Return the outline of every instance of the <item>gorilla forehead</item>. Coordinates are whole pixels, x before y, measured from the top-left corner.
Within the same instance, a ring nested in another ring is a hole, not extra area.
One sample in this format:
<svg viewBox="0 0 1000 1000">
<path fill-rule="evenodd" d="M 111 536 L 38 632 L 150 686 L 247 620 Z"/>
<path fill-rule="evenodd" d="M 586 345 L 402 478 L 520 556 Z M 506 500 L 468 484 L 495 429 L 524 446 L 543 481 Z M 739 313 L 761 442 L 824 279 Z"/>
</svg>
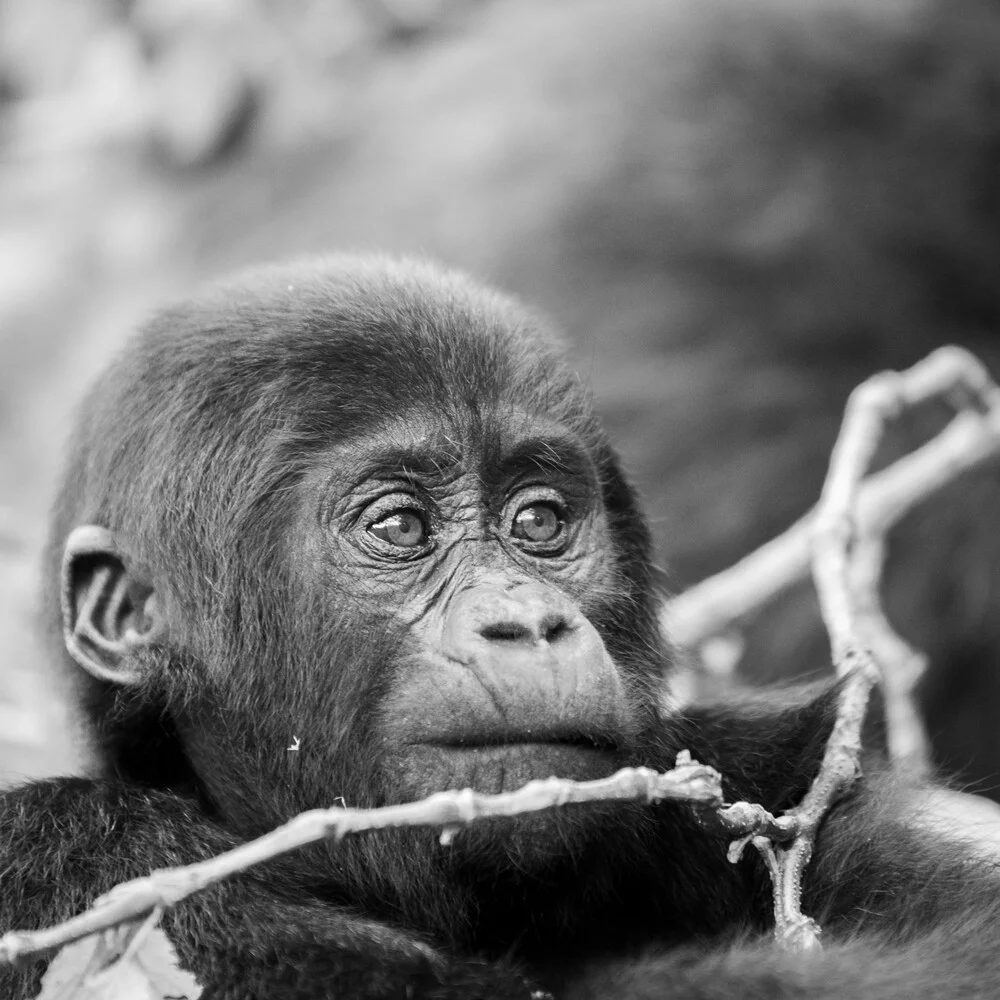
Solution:
<svg viewBox="0 0 1000 1000">
<path fill-rule="evenodd" d="M 55 535 L 81 522 L 107 525 L 153 564 L 177 558 L 177 540 L 197 538 L 202 558 L 231 543 L 231 537 L 262 517 L 281 520 L 273 510 L 325 447 L 366 435 L 385 418 L 432 412 L 441 427 L 459 427 L 484 441 L 502 423 L 503 415 L 520 411 L 563 426 L 589 445 L 603 449 L 603 439 L 586 394 L 561 359 L 558 341 L 538 319 L 511 299 L 477 286 L 465 277 L 418 261 L 335 256 L 258 269 L 211 287 L 188 302 L 162 311 L 133 339 L 88 395 L 70 450 L 71 458 Z"/>
<path fill-rule="evenodd" d="M 253 271 L 157 318 L 138 344 L 139 379 L 171 384 L 190 397 L 188 410 L 208 418 L 258 411 L 282 416 L 285 428 L 324 442 L 370 427 L 373 414 L 396 413 L 420 406 L 443 412 L 474 411 L 514 395 L 572 413 L 582 404 L 575 380 L 554 356 L 555 339 L 537 319 L 513 301 L 478 287 L 465 278 L 423 263 L 375 258 L 333 258 Z"/>
<path fill-rule="evenodd" d="M 365 433 L 326 450 L 326 455 L 314 462 L 316 479 L 329 475 L 326 489 L 340 493 L 359 488 L 369 481 L 395 476 L 438 486 L 453 481 L 463 473 L 473 472 L 480 489 L 499 489 L 502 482 L 528 470 L 543 470 L 563 481 L 563 489 L 593 491 L 598 488 L 598 470 L 594 467 L 591 442 L 545 414 L 523 408 L 517 402 L 509 400 L 442 419 L 442 414 L 427 407 L 417 407 L 370 424 Z"/>
</svg>

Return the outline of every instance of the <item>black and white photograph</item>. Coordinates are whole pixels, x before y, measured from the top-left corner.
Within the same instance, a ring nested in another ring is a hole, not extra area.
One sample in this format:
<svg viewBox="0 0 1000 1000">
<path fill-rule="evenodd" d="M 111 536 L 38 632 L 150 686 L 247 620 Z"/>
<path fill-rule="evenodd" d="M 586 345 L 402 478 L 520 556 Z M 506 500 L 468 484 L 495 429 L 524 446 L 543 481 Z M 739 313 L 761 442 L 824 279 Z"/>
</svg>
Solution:
<svg viewBox="0 0 1000 1000">
<path fill-rule="evenodd" d="M 1000 0 L 0 0 L 0 1000 L 998 1000 L 1000 996 Z"/>
</svg>

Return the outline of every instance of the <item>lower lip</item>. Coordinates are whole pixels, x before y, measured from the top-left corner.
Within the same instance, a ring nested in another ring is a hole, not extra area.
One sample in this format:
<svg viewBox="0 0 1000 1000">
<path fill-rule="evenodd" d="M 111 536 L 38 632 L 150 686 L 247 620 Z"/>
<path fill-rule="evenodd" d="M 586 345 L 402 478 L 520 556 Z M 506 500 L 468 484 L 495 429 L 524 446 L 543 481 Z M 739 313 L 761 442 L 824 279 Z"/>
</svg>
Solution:
<svg viewBox="0 0 1000 1000">
<path fill-rule="evenodd" d="M 515 791 L 529 781 L 553 776 L 575 780 L 588 780 L 609 775 L 620 765 L 612 751 L 589 744 L 550 742 L 515 742 L 511 743 L 479 745 L 431 743 L 412 745 L 406 754 L 404 768 L 421 787 L 420 792 L 425 795 L 437 790 L 470 788 L 486 794 Z"/>
<path fill-rule="evenodd" d="M 499 750 L 528 747 L 539 748 L 561 748 L 599 751 L 607 748 L 598 744 L 582 740 L 561 740 L 557 739 L 547 740 L 535 740 L 526 738 L 519 739 L 479 742 L 475 741 L 451 740 L 444 742 L 429 742 L 423 745 L 449 750 L 466 751 Z"/>
</svg>

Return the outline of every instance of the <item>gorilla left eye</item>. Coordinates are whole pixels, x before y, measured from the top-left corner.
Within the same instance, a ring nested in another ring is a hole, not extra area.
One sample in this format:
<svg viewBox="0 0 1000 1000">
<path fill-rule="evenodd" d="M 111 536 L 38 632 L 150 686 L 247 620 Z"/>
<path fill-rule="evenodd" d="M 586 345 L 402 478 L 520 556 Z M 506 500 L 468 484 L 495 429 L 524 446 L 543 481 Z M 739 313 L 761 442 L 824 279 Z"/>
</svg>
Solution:
<svg viewBox="0 0 1000 1000">
<path fill-rule="evenodd" d="M 428 532 L 424 519 L 420 512 L 410 509 L 403 509 L 394 511 L 368 527 L 367 531 L 384 542 L 400 548 L 413 548 L 426 544 Z"/>
<path fill-rule="evenodd" d="M 523 507 L 515 514 L 511 527 L 511 534 L 516 538 L 532 542 L 548 542 L 554 540 L 561 533 L 564 523 L 558 510 L 552 504 L 536 502 Z"/>
</svg>

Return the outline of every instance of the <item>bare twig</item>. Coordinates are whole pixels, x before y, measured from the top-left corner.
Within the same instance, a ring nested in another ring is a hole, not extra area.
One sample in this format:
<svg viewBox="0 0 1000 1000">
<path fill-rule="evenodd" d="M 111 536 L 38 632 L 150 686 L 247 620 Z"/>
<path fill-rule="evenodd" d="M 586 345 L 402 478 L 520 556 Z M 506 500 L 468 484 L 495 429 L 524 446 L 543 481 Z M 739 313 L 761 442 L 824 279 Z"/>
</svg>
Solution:
<svg viewBox="0 0 1000 1000">
<path fill-rule="evenodd" d="M 663 617 L 664 627 L 678 644 L 692 648 L 758 612 L 780 593 L 809 575 L 815 508 L 776 538 L 724 571 L 693 586 L 664 604 Z M 1000 406 L 991 394 L 988 412 L 964 412 L 955 417 L 944 430 L 931 441 L 865 481 L 857 502 L 857 517 L 862 535 L 883 534 L 908 512 L 963 473 L 1000 454 Z"/>
<path fill-rule="evenodd" d="M 857 389 L 849 405 L 864 414 L 854 425 L 849 464 L 853 495 L 853 515 L 858 529 L 849 560 L 852 575 L 851 590 L 860 597 L 855 612 L 855 626 L 875 655 L 882 672 L 890 754 L 897 767 L 913 775 L 927 772 L 926 736 L 912 700 L 913 688 L 925 668 L 925 657 L 906 643 L 888 624 L 879 596 L 885 533 L 908 511 L 962 473 L 1000 454 L 1000 393 L 979 361 L 962 349 L 951 347 L 939 350 L 903 374 L 883 373 Z M 819 508 L 815 508 L 783 534 L 727 570 L 686 591 L 664 606 L 663 623 L 677 644 L 697 648 L 715 635 L 730 634 L 734 625 L 756 613 L 783 590 L 804 578 L 809 567 Z M 884 423 L 900 411 L 940 395 L 964 408 L 937 437 L 876 475 L 861 481 L 878 443 Z"/>
<path fill-rule="evenodd" d="M 926 655 L 910 646 L 890 625 L 882 607 L 880 590 L 885 544 L 883 538 L 862 536 L 855 540 L 852 562 L 852 588 L 859 598 L 856 614 L 859 633 L 872 651 L 879 669 L 883 697 L 889 755 L 895 767 L 913 779 L 930 774 L 930 764 L 926 731 L 914 700 L 914 690 L 927 665 Z"/>
<path fill-rule="evenodd" d="M 677 800 L 714 808 L 722 805 L 720 774 L 709 767 L 693 762 L 688 753 L 681 753 L 673 770 L 662 773 L 646 768 L 626 768 L 605 779 L 580 782 L 557 778 L 533 781 L 513 792 L 494 795 L 479 794 L 470 790 L 438 792 L 421 801 L 367 810 L 334 808 L 306 812 L 264 836 L 211 859 L 184 867 L 162 870 L 117 886 L 83 913 L 53 927 L 35 931 L 12 931 L 0 938 L 0 961 L 9 963 L 40 954 L 127 921 L 140 919 L 158 908 L 170 907 L 188 896 L 235 873 L 305 845 L 328 838 L 338 839 L 360 831 L 403 826 L 442 827 L 442 843 L 449 843 L 457 829 L 485 818 L 515 815 L 589 801 L 638 799 L 648 801 Z"/>
<path fill-rule="evenodd" d="M 834 668 L 843 681 L 835 726 L 829 739 L 819 771 L 804 801 L 787 815 L 799 825 L 791 842 L 780 843 L 772 836 L 758 836 L 752 840 L 772 875 L 777 942 L 799 950 L 819 946 L 819 926 L 801 912 L 801 878 L 812 854 L 818 826 L 832 803 L 855 779 L 859 771 L 862 726 L 870 691 L 882 672 L 887 675 L 896 662 L 876 664 L 869 647 L 873 638 L 895 655 L 908 649 L 883 616 L 878 596 L 878 576 L 882 527 L 874 528 L 861 523 L 858 500 L 862 482 L 882 436 L 885 424 L 903 410 L 937 395 L 993 415 L 1000 411 L 1000 394 L 977 359 L 958 348 L 941 349 L 905 373 L 885 373 L 867 381 L 852 393 L 814 518 L 813 573 L 823 619 L 830 637 Z"/>
</svg>

